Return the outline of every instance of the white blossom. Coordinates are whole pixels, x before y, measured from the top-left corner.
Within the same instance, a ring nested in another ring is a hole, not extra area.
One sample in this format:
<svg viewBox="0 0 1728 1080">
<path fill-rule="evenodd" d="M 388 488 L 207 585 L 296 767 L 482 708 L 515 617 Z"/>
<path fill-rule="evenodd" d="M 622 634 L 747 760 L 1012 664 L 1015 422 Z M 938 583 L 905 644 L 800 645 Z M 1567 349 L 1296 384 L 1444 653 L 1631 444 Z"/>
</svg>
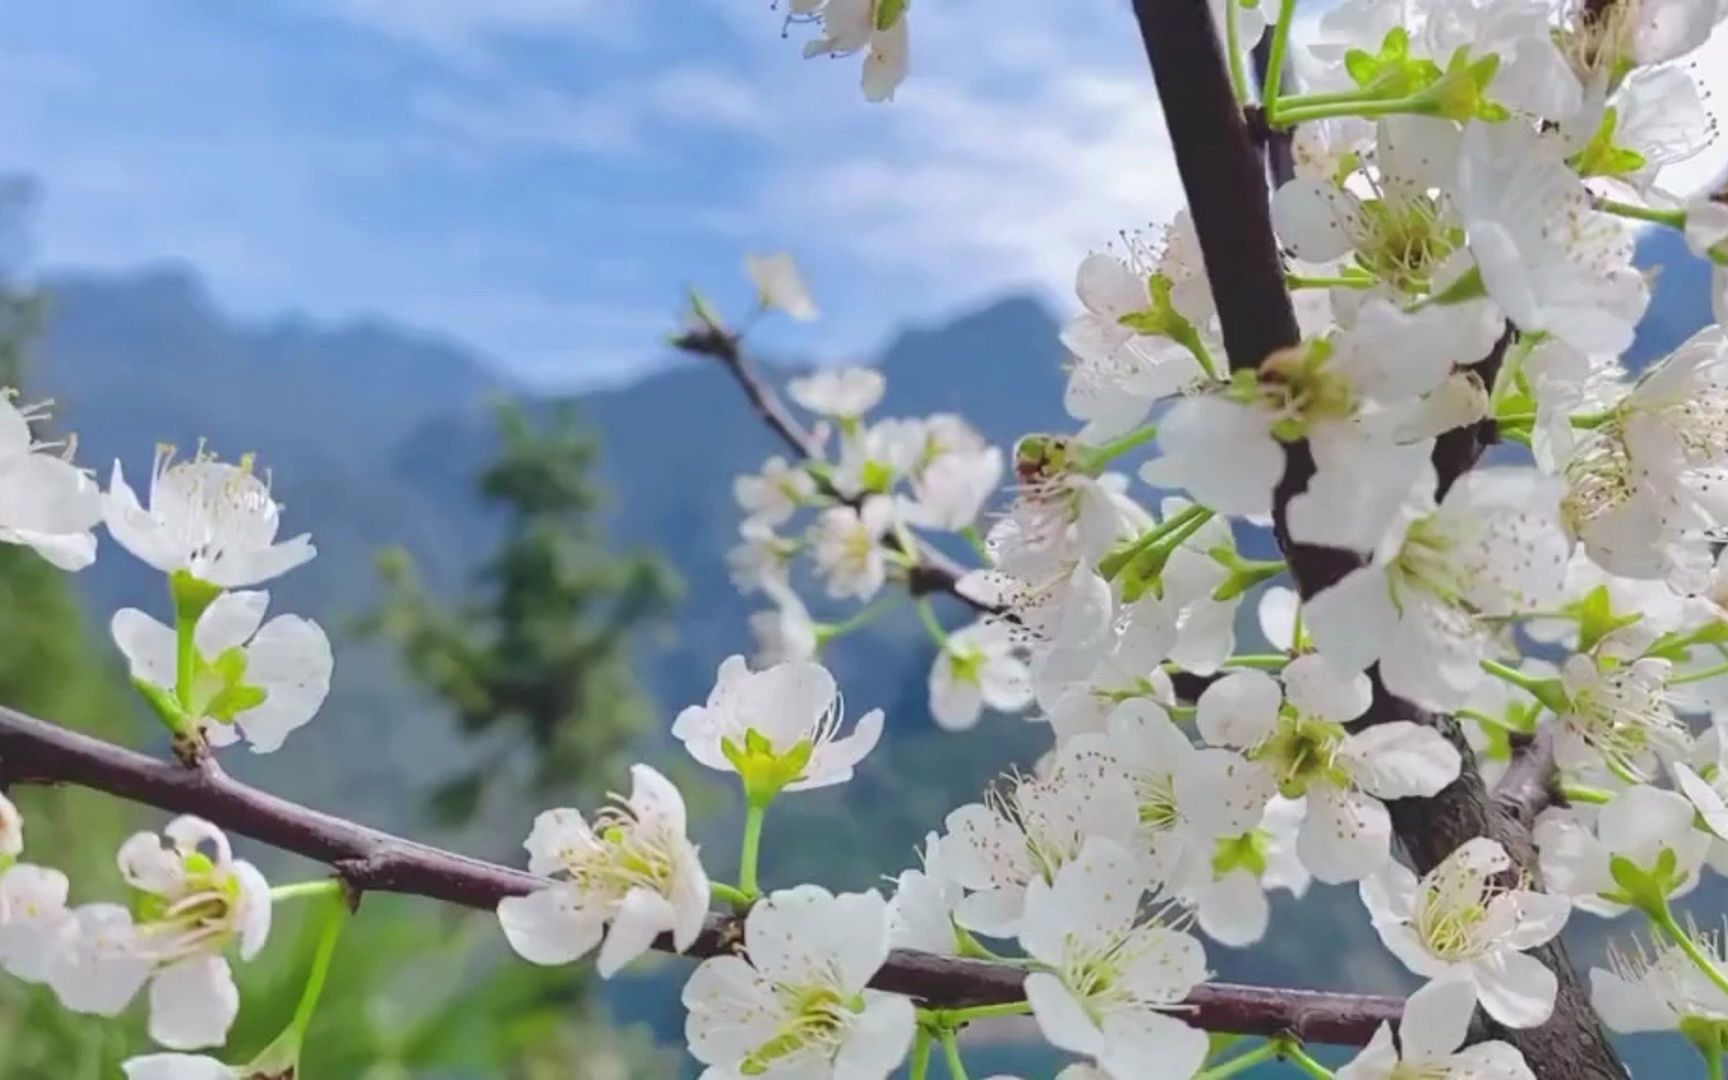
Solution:
<svg viewBox="0 0 1728 1080">
<path fill-rule="evenodd" d="M 1202 1066 L 1209 1048 L 1207 1035 L 1170 1014 L 1208 974 L 1201 942 L 1180 930 L 1181 913 L 1166 904 L 1142 915 L 1142 898 L 1150 884 L 1145 868 L 1126 848 L 1108 839 L 1094 838 L 1049 881 L 1034 879 L 1027 893 L 1020 942 L 1030 956 L 1049 967 L 1026 976 L 1026 994 L 1043 1035 L 1057 1047 L 1092 1057 L 1113 1080 L 1139 1080 L 1153 1061 L 1164 1075 L 1187 1077 Z"/>
<path fill-rule="evenodd" d="M 821 644 L 819 629 L 802 602 L 791 588 L 778 584 L 766 590 L 774 602 L 774 606 L 751 614 L 747 621 L 757 648 L 752 660 L 757 667 L 769 667 L 790 661 L 806 661 L 815 659 Z"/>
<path fill-rule="evenodd" d="M 913 496 L 905 507 L 904 516 L 908 523 L 921 527 L 949 531 L 957 531 L 973 524 L 1001 485 L 1004 467 L 1001 451 L 993 446 L 974 451 L 962 451 L 940 454 L 915 474 L 911 481 Z"/>
<path fill-rule="evenodd" d="M 505 898 L 496 911 L 512 948 L 525 959 L 547 965 L 573 962 L 594 948 L 605 934 L 596 967 L 607 978 L 649 949 L 658 935 L 669 931 L 678 950 L 687 949 L 700 931 L 709 906 L 710 886 L 694 845 L 687 839 L 685 804 L 677 788 L 651 766 L 633 765 L 631 796 L 599 812 L 591 825 L 578 811 L 560 808 L 540 814 L 525 845 L 530 855 L 530 872 L 557 881 L 526 896 Z"/>
<path fill-rule="evenodd" d="M 1237 671 L 1209 685 L 1197 703 L 1196 725 L 1208 743 L 1241 749 L 1245 758 L 1234 765 L 1221 806 L 1235 813 L 1250 807 L 1257 815 L 1276 791 L 1290 798 L 1304 797 L 1305 812 L 1297 849 L 1304 866 L 1319 880 L 1334 883 L 1358 880 L 1384 866 L 1390 855 L 1391 824 L 1383 799 L 1433 796 L 1458 776 L 1461 757 L 1437 730 L 1406 721 L 1380 723 L 1350 734 L 1343 725 L 1360 717 L 1369 707 L 1372 692 L 1366 676 L 1341 677 L 1320 656 L 1306 655 L 1293 660 L 1282 672 L 1283 685 L 1259 671 Z"/>
<path fill-rule="evenodd" d="M 758 521 L 770 526 L 783 524 L 814 495 L 816 488 L 813 478 L 801 467 L 789 464 L 781 456 L 772 456 L 765 462 L 760 473 L 740 475 L 734 482 L 734 497 L 746 516 L 746 521 Z"/>
<path fill-rule="evenodd" d="M 1728 997 L 1676 943 L 1660 941 L 1648 947 L 1636 943 L 1631 949 L 1615 944 L 1608 951 L 1609 967 L 1590 970 L 1591 1004 L 1607 1027 L 1621 1034 L 1678 1030 L 1685 1020 L 1728 1023 Z M 1717 932 L 1701 933 L 1690 928 L 1687 932 L 1698 951 L 1722 971 L 1728 959 L 1724 954 L 1722 935 Z"/>
<path fill-rule="evenodd" d="M 36 441 L 29 424 L 47 419 L 48 413 L 44 406 L 19 408 L 11 389 L 0 387 L 0 542 L 29 546 L 57 568 L 74 571 L 90 565 L 96 557 L 96 542 L 91 530 L 102 517 L 101 494 L 89 477 L 71 463 L 69 449 L 62 454 L 53 453 L 57 446 Z"/>
<path fill-rule="evenodd" d="M 964 805 L 946 816 L 947 835 L 941 840 L 945 864 L 952 878 L 971 892 L 956 908 L 955 920 L 968 929 L 994 937 L 1013 936 L 1019 932 L 1029 886 L 1035 881 L 1052 882 L 1060 869 L 1079 855 L 1088 838 L 1110 839 L 1124 845 L 1134 843 L 1139 829 L 1138 801 L 1130 781 L 1115 764 L 1094 754 L 1061 750 L 1040 774 L 1003 777 L 982 802 Z"/>
<path fill-rule="evenodd" d="M 1470 985 L 1487 1014 L 1508 1027 L 1527 1028 L 1545 1023 L 1553 1008 L 1557 985 L 1555 974 L 1525 951 L 1546 943 L 1561 931 L 1571 911 L 1567 898 L 1502 883 L 1513 864 L 1499 842 L 1479 836 L 1464 843 L 1421 879 L 1399 863 L 1391 862 L 1361 884 L 1360 891 L 1375 928 L 1388 949 L 1415 974 L 1430 979 L 1461 979 Z"/>
<path fill-rule="evenodd" d="M 1550 891 L 1570 897 L 1577 907 L 1605 917 L 1628 911 L 1611 869 L 1612 860 L 1620 857 L 1646 872 L 1656 866 L 1663 850 L 1673 851 L 1678 882 L 1669 895 L 1682 896 L 1698 884 L 1699 872 L 1709 849 L 1711 835 L 1693 827 L 1694 805 L 1677 793 L 1647 785 L 1635 785 L 1617 794 L 1594 815 L 1593 828 L 1588 816 L 1573 808 L 1549 808 L 1538 817 L 1533 830 L 1542 880 Z"/>
<path fill-rule="evenodd" d="M 260 590 L 222 593 L 201 613 L 193 632 L 193 669 L 181 707 L 214 746 L 227 746 L 243 737 L 257 754 L 279 750 L 287 736 L 313 718 L 329 692 L 334 662 L 329 639 L 316 623 L 295 615 L 280 615 L 264 623 L 269 594 Z M 134 608 L 118 610 L 110 624 L 113 638 L 127 660 L 132 678 L 175 695 L 178 682 L 176 631 Z"/>
<path fill-rule="evenodd" d="M 922 868 L 904 870 L 896 880 L 895 893 L 888 906 L 889 940 L 891 947 L 912 949 L 937 955 L 954 955 L 957 951 L 957 937 L 953 914 L 965 891 L 950 873 L 938 834 L 932 832 L 926 835 Z"/>
<path fill-rule="evenodd" d="M 796 403 L 817 414 L 842 420 L 853 420 L 873 408 L 880 400 L 886 388 L 885 380 L 880 373 L 872 369 L 852 367 L 821 368 L 801 377 L 790 380 L 787 386 L 788 394 Z"/>
<path fill-rule="evenodd" d="M 52 960 L 75 922 L 66 905 L 70 884 L 63 872 L 26 863 L 5 867 L 6 859 L 0 857 L 0 968 L 25 982 L 38 983 L 47 981 Z"/>
<path fill-rule="evenodd" d="M 1093 756 L 1114 764 L 1133 786 L 1140 826 L 1134 850 L 1146 853 L 1148 873 L 1177 890 L 1209 879 L 1218 839 L 1247 833 L 1259 823 L 1264 808 L 1228 798 L 1239 759 L 1227 750 L 1196 747 L 1159 704 L 1143 698 L 1124 701 L 1109 714 L 1104 735 L 1082 735 L 1069 742 L 1063 751 L 1080 757 Z"/>
<path fill-rule="evenodd" d="M 1690 747 L 1691 737 L 1684 723 L 1675 716 L 1667 700 L 1666 684 L 1672 664 L 1664 659 L 1643 657 L 1624 664 L 1587 655 L 1569 656 L 1560 673 L 1569 708 L 1557 716 L 1556 760 L 1563 769 L 1576 770 L 1605 763 L 1614 772 L 1630 778 L 1651 779 L 1659 762 L 1676 760 Z"/>
<path fill-rule="evenodd" d="M 686 707 L 677 718 L 671 731 L 698 762 L 716 770 L 738 772 L 757 767 L 789 770 L 783 777 L 785 790 L 796 791 L 842 783 L 851 778 L 854 766 L 872 750 L 882 735 L 882 710 L 871 710 L 859 719 L 850 735 L 842 736 L 843 706 L 832 675 L 818 663 L 794 661 L 752 672 L 740 655 L 724 660 L 706 705 Z"/>
<path fill-rule="evenodd" d="M 1632 267 L 1633 241 L 1625 224 L 1594 209 L 1589 192 L 1561 156 L 1557 140 L 1538 137 L 1525 124 L 1471 124 L 1465 132 L 1456 192 L 1469 246 L 1490 297 L 1522 331 L 1545 331 L 1584 351 L 1620 352 L 1629 346 L 1650 294 L 1642 278 Z"/>
<path fill-rule="evenodd" d="M 127 1080 L 244 1080 L 245 1074 L 240 1070 L 209 1056 L 172 1053 L 158 1053 L 130 1058 L 121 1064 Z"/>
<path fill-rule="evenodd" d="M 880 590 L 886 578 L 886 563 L 883 547 L 883 535 L 890 528 L 893 516 L 893 501 L 881 496 L 871 496 L 858 508 L 839 506 L 823 511 L 810 533 L 810 546 L 818 571 L 824 579 L 827 593 L 833 597 L 867 600 Z"/>
<path fill-rule="evenodd" d="M 1069 415 L 1086 423 L 1079 437 L 1086 442 L 1101 442 L 1127 433 L 1144 420 L 1153 404 L 1204 378 L 1205 372 L 1190 347 L 1134 319 L 1152 312 L 1188 322 L 1190 331 L 1209 316 L 1212 304 L 1191 223 L 1184 213 L 1167 233 L 1162 253 L 1136 245 L 1127 260 L 1108 253 L 1091 253 L 1078 267 L 1075 291 L 1085 311 L 1062 328 L 1062 342 L 1075 358 L 1063 400 Z M 1149 286 L 1149 279 L 1167 293 L 1160 301 Z"/>
<path fill-rule="evenodd" d="M 150 1037 L 171 1050 L 189 1050 L 222 1045 L 239 1009 L 239 996 L 224 950 L 234 942 L 242 959 L 251 960 L 262 948 L 270 931 L 272 908 L 269 886 L 251 863 L 233 858 L 226 836 L 212 824 L 185 815 L 170 822 L 161 836 L 147 832 L 135 834 L 119 849 L 119 867 L 127 883 L 142 894 L 137 922 L 123 909 L 100 904 L 77 909 L 77 931 L 51 964 L 49 981 L 68 1009 L 115 1016 L 146 982 L 150 985 Z"/>
<path fill-rule="evenodd" d="M 812 884 L 773 893 L 752 907 L 743 927 L 746 956 L 726 955 L 704 961 L 693 973 L 681 996 L 688 1013 L 685 1032 L 692 1055 L 709 1067 L 705 1075 L 715 1078 L 754 1076 L 816 1080 L 885 1080 L 904 1058 L 914 1032 L 914 1007 L 909 999 L 866 989 L 868 982 L 888 958 L 889 922 L 886 903 L 875 893 L 833 895 Z"/>
<path fill-rule="evenodd" d="M 1030 672 L 1016 653 L 1011 632 L 999 622 L 981 621 L 948 635 L 933 662 L 929 679 L 929 701 L 932 715 L 940 726 L 953 732 L 974 727 L 985 707 L 1010 714 L 1024 710 L 1033 701 Z"/>
<path fill-rule="evenodd" d="M 1429 982 L 1407 999 L 1399 1029 L 1401 1047 L 1394 1044 L 1391 1026 L 1382 1022 L 1365 1048 L 1350 1062 L 1336 1072 L 1336 1080 L 1429 1080 L 1535 1080 L 1520 1050 L 1501 1040 L 1487 1040 L 1464 1047 L 1476 1004 L 1476 988 L 1467 978 L 1442 978 Z"/>
<path fill-rule="evenodd" d="M 113 538 L 145 563 L 166 574 L 181 571 L 221 588 L 241 588 L 274 578 L 310 560 L 317 553 L 307 533 L 277 544 L 280 510 L 265 479 L 260 479 L 249 455 L 236 464 L 223 463 L 201 450 L 190 459 L 176 462 L 171 448 L 158 450 L 152 472 L 148 507 L 142 506 L 116 460 L 103 505 L 104 519 Z"/>
<path fill-rule="evenodd" d="M 816 319 L 818 313 L 800 269 L 791 254 L 783 252 L 763 255 L 747 254 L 744 261 L 746 274 L 757 290 L 758 300 L 763 307 L 778 310 L 798 321 L 810 321 Z"/>
<path fill-rule="evenodd" d="M 1492 653 L 1497 618 L 1551 608 L 1563 589 L 1570 545 L 1559 525 L 1558 493 L 1552 480 L 1532 470 L 1504 467 L 1475 470 L 1458 479 L 1436 509 L 1431 467 L 1419 462 L 1420 475 L 1374 549 L 1374 560 L 1313 597 L 1305 606 L 1306 626 L 1321 654 L 1342 671 L 1363 671 L 1377 660 L 1388 691 L 1429 709 L 1457 708 L 1483 675 L 1478 663 Z M 1312 543 L 1330 543 L 1338 535 L 1316 517 L 1295 538 Z"/>
<path fill-rule="evenodd" d="M 806 9 L 815 12 L 822 21 L 823 36 L 806 44 L 804 52 L 806 57 L 821 55 L 845 55 L 867 50 L 863 68 L 862 89 L 867 100 L 873 102 L 889 101 L 907 73 L 909 61 L 908 21 L 904 2 L 890 10 L 890 0 L 823 0 L 817 4 L 807 4 Z M 893 21 L 884 25 L 886 14 L 892 14 Z"/>
</svg>

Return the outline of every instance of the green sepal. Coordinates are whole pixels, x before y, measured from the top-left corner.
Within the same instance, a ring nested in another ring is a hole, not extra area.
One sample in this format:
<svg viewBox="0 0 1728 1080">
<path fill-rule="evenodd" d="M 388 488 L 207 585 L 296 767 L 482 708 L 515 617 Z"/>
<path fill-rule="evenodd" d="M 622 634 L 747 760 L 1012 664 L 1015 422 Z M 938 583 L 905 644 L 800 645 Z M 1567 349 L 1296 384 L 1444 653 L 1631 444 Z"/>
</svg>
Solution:
<svg viewBox="0 0 1728 1080">
<path fill-rule="evenodd" d="M 765 807 L 786 786 L 803 778 L 815 749 L 810 740 L 804 739 L 782 754 L 775 754 L 771 742 L 753 728 L 746 731 L 743 746 L 730 739 L 721 740 L 721 752 L 739 775 L 746 799 L 753 805 Z"/>
<path fill-rule="evenodd" d="M 1618 894 L 1604 894 L 1605 898 L 1636 908 L 1658 922 L 1671 917 L 1668 911 L 1668 898 L 1684 881 L 1685 875 L 1677 873 L 1677 858 L 1673 849 L 1664 846 L 1653 865 L 1648 868 L 1641 867 L 1624 856 L 1616 855 L 1611 858 L 1609 866 L 1612 878 L 1619 887 Z"/>
<path fill-rule="evenodd" d="M 1236 599 L 1259 584 L 1278 576 L 1288 568 L 1284 560 L 1258 560 L 1244 559 L 1232 548 L 1226 545 L 1220 545 L 1209 550 L 1208 555 L 1228 571 L 1230 576 L 1213 591 L 1212 599 L 1221 602 Z"/>
<path fill-rule="evenodd" d="M 886 31 L 895 25 L 903 16 L 908 6 L 908 0 L 877 0 L 874 24 L 875 29 L 879 31 Z"/>
<path fill-rule="evenodd" d="M 1597 176 L 1625 176 L 1644 168 L 1647 162 L 1644 156 L 1633 150 L 1616 147 L 1613 140 L 1617 129 L 1618 115 L 1617 107 L 1607 107 L 1601 120 L 1588 143 L 1569 161 L 1582 178 Z"/>
<path fill-rule="evenodd" d="M 1578 652 L 1591 652 L 1607 636 L 1617 630 L 1638 622 L 1642 619 L 1642 614 L 1636 612 L 1625 615 L 1616 615 L 1612 609 L 1611 597 L 1606 585 L 1599 585 L 1565 610 L 1578 620 L 1579 633 Z"/>
<path fill-rule="evenodd" d="M 172 692 L 139 678 L 132 678 L 132 684 L 149 705 L 170 732 L 177 734 L 190 734 L 191 724 Z"/>
<path fill-rule="evenodd" d="M 1238 869 L 1246 869 L 1258 879 L 1263 876 L 1267 868 L 1268 835 L 1260 830 L 1251 830 L 1238 836 L 1221 838 L 1217 841 L 1211 864 L 1215 878 L 1221 878 Z"/>
<path fill-rule="evenodd" d="M 193 575 L 188 570 L 174 570 L 169 576 L 169 587 L 176 619 L 182 621 L 184 625 L 194 625 L 213 602 L 222 595 L 223 589 Z"/>
</svg>

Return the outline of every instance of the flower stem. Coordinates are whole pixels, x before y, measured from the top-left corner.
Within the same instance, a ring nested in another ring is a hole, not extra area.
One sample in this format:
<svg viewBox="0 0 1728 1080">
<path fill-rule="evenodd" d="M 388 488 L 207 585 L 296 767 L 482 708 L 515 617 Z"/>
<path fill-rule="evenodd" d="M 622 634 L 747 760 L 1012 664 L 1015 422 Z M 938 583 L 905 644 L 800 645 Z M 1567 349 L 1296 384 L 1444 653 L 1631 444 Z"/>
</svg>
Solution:
<svg viewBox="0 0 1728 1080">
<path fill-rule="evenodd" d="M 1497 661 L 1484 660 L 1479 664 L 1484 671 L 1510 684 L 1527 691 L 1546 707 L 1557 714 L 1565 713 L 1571 707 L 1560 681 L 1554 678 L 1542 678 L 1531 676 Z"/>
<path fill-rule="evenodd" d="M 1667 685 L 1672 686 L 1681 685 L 1703 681 L 1728 673 L 1728 662 L 1718 665 L 1682 674 L 1669 679 Z"/>
<path fill-rule="evenodd" d="M 1239 33 L 1239 0 L 1225 0 L 1225 48 L 1227 56 L 1229 76 L 1235 99 L 1239 105 L 1248 103 L 1248 91 Z"/>
<path fill-rule="evenodd" d="M 710 890 L 712 896 L 740 911 L 748 907 L 754 899 L 739 889 L 721 882 L 710 882 Z"/>
<path fill-rule="evenodd" d="M 975 525 L 966 525 L 959 530 L 960 535 L 967 541 L 977 555 L 983 558 L 988 554 L 985 541 Z"/>
<path fill-rule="evenodd" d="M 333 878 L 322 879 L 273 887 L 270 891 L 270 896 L 273 903 L 329 895 L 338 895 L 343 891 L 341 882 Z"/>
<path fill-rule="evenodd" d="M 1276 1041 L 1267 1041 L 1254 1049 L 1230 1059 L 1195 1076 L 1194 1080 L 1222 1080 L 1245 1071 L 1278 1055 L 1280 1047 Z"/>
<path fill-rule="evenodd" d="M 1654 925 L 1677 946 L 1722 993 L 1728 994 L 1728 978 L 1710 957 L 1706 956 L 1693 939 L 1675 920 L 1671 911 L 1665 903 L 1647 912 Z"/>
<path fill-rule="evenodd" d="M 1686 227 L 1687 214 L 1682 210 L 1666 210 L 1636 205 L 1605 198 L 1598 198 L 1593 202 L 1598 210 L 1620 217 L 1663 225 L 1682 230 Z"/>
<path fill-rule="evenodd" d="M 1402 114 L 1428 115 L 1435 109 L 1433 99 L 1424 92 L 1405 97 L 1390 99 L 1375 99 L 1314 104 L 1293 104 L 1287 109 L 1280 109 L 1276 118 L 1279 126 L 1286 127 L 1302 122 L 1349 116 L 1368 118 Z"/>
<path fill-rule="evenodd" d="M 1252 668 L 1269 671 L 1281 671 L 1291 661 L 1287 655 L 1280 653 L 1273 654 L 1244 654 L 1233 656 L 1224 661 L 1222 667 Z"/>
<path fill-rule="evenodd" d="M 1156 424 L 1145 424 L 1120 437 L 1090 450 L 1085 457 L 1085 466 L 1088 472 L 1097 472 L 1114 459 L 1153 440 L 1159 431 Z"/>
<path fill-rule="evenodd" d="M 752 901 L 760 895 L 758 883 L 758 867 L 761 836 L 767 805 L 765 801 L 747 800 L 741 848 L 738 891 Z"/>
<path fill-rule="evenodd" d="M 1561 784 L 1560 793 L 1567 802 L 1594 805 L 1604 805 L 1613 799 L 1613 793 L 1603 789 L 1583 785 L 1571 784 Z"/>
<path fill-rule="evenodd" d="M 326 983 L 338 941 L 351 913 L 347 896 L 337 893 L 330 898 L 323 914 L 311 968 L 294 1014 L 286 1028 L 242 1071 L 246 1075 L 299 1075 L 300 1052 Z"/>
<path fill-rule="evenodd" d="M 945 1027 L 941 1032 L 940 1037 L 949 1074 L 952 1080 L 968 1080 L 966 1071 L 959 1049 L 954 1029 Z"/>
<path fill-rule="evenodd" d="M 1278 109 L 1283 69 L 1285 65 L 1289 39 L 1295 14 L 1296 0 L 1281 0 L 1278 17 L 1273 29 L 1261 97 L 1263 107 L 1268 123 L 1272 121 Z"/>
<path fill-rule="evenodd" d="M 820 633 L 824 641 L 833 639 L 860 628 L 897 606 L 904 598 L 904 593 L 897 592 L 882 596 L 840 622 L 825 625 L 821 628 Z"/>
<path fill-rule="evenodd" d="M 976 1020 L 1027 1015 L 1032 1010 L 1028 1001 L 1017 1001 L 968 1007 L 942 1011 L 941 1015 L 949 1024 L 958 1025 Z"/>
<path fill-rule="evenodd" d="M 323 923 L 307 983 L 289 1028 L 303 1037 L 314 1014 L 326 981 L 338 941 L 350 914 L 346 899 L 338 894 L 331 902 Z"/>
<path fill-rule="evenodd" d="M 947 645 L 948 635 L 938 620 L 927 597 L 919 597 L 916 605 L 921 621 L 938 649 L 945 649 Z"/>
<path fill-rule="evenodd" d="M 1291 290 L 1330 288 L 1343 288 L 1361 290 L 1372 289 L 1377 283 L 1376 279 L 1368 276 L 1308 276 L 1296 274 L 1286 274 L 1286 286 Z"/>
<path fill-rule="evenodd" d="M 1307 1054 L 1300 1044 L 1289 1038 L 1276 1043 L 1279 1048 L 1279 1056 L 1288 1061 L 1316 1080 L 1332 1080 L 1333 1073 Z"/>
<path fill-rule="evenodd" d="M 916 1032 L 914 1044 L 911 1053 L 908 1080 L 927 1080 L 930 1058 L 933 1047 L 932 1033 L 921 1025 Z"/>
<path fill-rule="evenodd" d="M 1107 580 L 1111 580 L 1133 561 L 1175 533 L 1193 524 L 1195 530 L 1213 515 L 1211 511 L 1201 506 L 1191 506 L 1171 516 L 1124 546 L 1117 548 L 1100 560 L 1098 567 L 1099 573 Z"/>
</svg>

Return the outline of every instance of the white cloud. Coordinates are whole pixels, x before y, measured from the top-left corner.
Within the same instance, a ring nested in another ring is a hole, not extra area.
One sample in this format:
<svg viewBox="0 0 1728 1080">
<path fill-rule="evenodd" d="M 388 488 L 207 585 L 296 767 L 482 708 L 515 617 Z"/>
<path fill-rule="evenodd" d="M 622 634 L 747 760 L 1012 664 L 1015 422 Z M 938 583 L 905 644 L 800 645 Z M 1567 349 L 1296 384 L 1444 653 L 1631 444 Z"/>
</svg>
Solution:
<svg viewBox="0 0 1728 1080">
<path fill-rule="evenodd" d="M 658 135 L 708 129 L 731 134 L 762 134 L 774 120 L 769 106 L 750 83 L 716 69 L 678 66 L 644 78 L 620 78 L 594 91 L 569 91 L 512 79 L 487 80 L 482 85 L 442 86 L 424 91 L 414 99 L 415 114 L 441 132 L 483 152 L 516 151 L 614 155 L 638 153 L 654 144 Z"/>
<path fill-rule="evenodd" d="M 607 3 L 602 0 L 324 0 L 331 15 L 438 54 L 451 61 L 469 65 L 486 65 L 493 47 L 510 38 L 561 36 L 617 40 L 633 33 L 635 22 L 631 4 Z"/>
</svg>

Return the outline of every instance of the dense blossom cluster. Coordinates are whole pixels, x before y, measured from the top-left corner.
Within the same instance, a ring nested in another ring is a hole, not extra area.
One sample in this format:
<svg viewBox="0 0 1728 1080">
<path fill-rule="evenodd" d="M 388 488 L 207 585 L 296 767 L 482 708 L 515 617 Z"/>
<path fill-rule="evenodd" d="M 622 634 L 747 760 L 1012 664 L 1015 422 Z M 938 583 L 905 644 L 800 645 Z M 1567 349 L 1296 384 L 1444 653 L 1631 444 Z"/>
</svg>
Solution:
<svg viewBox="0 0 1728 1080">
<path fill-rule="evenodd" d="M 1215 2 L 1222 40 L 1243 51 L 1269 32 L 1305 92 L 1266 91 L 1266 123 L 1293 132 L 1295 169 L 1270 206 L 1303 339 L 1249 365 L 1229 356 L 1195 226 L 1187 215 L 1080 261 L 1065 402 L 1075 432 L 1024 434 L 1006 452 L 960 416 L 880 417 L 887 381 L 866 367 L 820 368 L 784 388 L 803 416 L 768 411 L 793 450 L 734 483 L 742 524 L 728 563 L 736 586 L 768 605 L 751 620 L 757 655 L 725 660 L 707 702 L 681 711 L 670 732 L 700 766 L 737 777 L 745 829 L 735 884 L 710 876 L 679 790 L 660 770 L 635 765 L 631 791 L 592 815 L 556 808 L 537 817 L 525 844 L 539 888 L 498 905 L 504 937 L 529 962 L 563 965 L 594 952 L 606 978 L 658 944 L 685 953 L 704 940 L 716 900 L 741 917 L 684 986 L 688 1043 L 709 1079 L 873 1080 L 942 1048 L 959 1077 L 958 1029 L 974 1018 L 1023 1014 L 1074 1061 L 1063 1078 L 1230 1075 L 1277 1054 L 1327 1074 L 1288 1039 L 1223 1060 L 1184 1004 L 1212 976 L 1208 949 L 1250 947 L 1270 932 L 1273 892 L 1352 884 L 1384 947 L 1423 984 L 1338 1078 L 1532 1077 L 1516 1038 L 1554 1014 L 1560 979 L 1545 949 L 1575 912 L 1647 917 L 1651 940 L 1622 945 L 1589 976 L 1594 1007 L 1615 1031 L 1679 1030 L 1718 1067 L 1728 1040 L 1728 969 L 1720 934 L 1683 923 L 1670 904 L 1728 868 L 1728 431 L 1728 334 L 1712 324 L 1635 375 L 1621 365 L 1650 297 L 1630 222 L 1672 225 L 1712 268 L 1717 319 L 1728 313 L 1728 194 L 1668 191 L 1663 170 L 1708 145 L 1715 128 L 1684 59 L 1728 16 L 1721 0 L 1648 0 L 1561 7 L 1539 0 L 1344 1 L 1321 15 L 1312 41 L 1289 43 L 1293 6 Z M 190 761 L 241 739 L 266 753 L 313 718 L 330 686 L 330 643 L 311 621 L 267 612 L 265 583 L 314 557 L 308 537 L 277 541 L 279 508 L 253 462 L 158 453 L 144 501 L 115 466 L 106 492 L 30 428 L 46 414 L 0 397 L 0 536 L 73 571 L 95 559 L 95 526 L 168 579 L 172 624 L 129 608 L 111 626 L 134 680 Z M 0 795 L 0 965 L 79 1011 L 113 1016 L 148 987 L 151 1037 L 169 1051 L 130 1062 L 132 1080 L 190 1080 L 250 1072 L 187 1052 L 222 1045 L 239 1005 L 227 957 L 255 955 L 281 898 L 209 822 L 184 817 L 125 843 L 118 860 L 133 903 L 73 903 L 65 875 L 24 861 L 23 817 Z M 879 709 L 850 721 L 821 650 L 908 599 L 933 639 L 929 712 L 945 730 L 974 728 L 989 711 L 1048 723 L 1048 752 L 949 812 L 887 894 L 757 884 L 765 814 L 780 797 L 849 781 L 884 736 Z M 1479 835 L 1417 870 L 1399 858 L 1390 804 L 1497 777 L 1531 743 L 1552 745 L 1560 797 L 1535 820 L 1533 858 Z M 820 27 L 807 53 L 865 53 L 865 96 L 889 98 L 907 70 L 905 0 L 789 0 L 787 20 Z M 1023 1002 L 944 1011 L 872 987 L 893 949 L 994 960 L 1025 971 Z M 817 306 L 789 255 L 749 259 L 759 309 L 812 320 Z M 1505 445 L 1487 467 L 1442 476 L 1437 443 L 1491 428 Z M 686 347 L 738 363 L 741 338 L 699 301 Z M 1280 549 L 1323 548 L 1342 569 L 1298 596 L 1266 527 Z M 1314 468 L 1297 491 L 1282 490 L 1296 448 Z M 1478 1008 L 1506 1039 L 1469 1042 Z M 970 621 L 950 628 L 930 600 L 939 592 Z"/>
</svg>

